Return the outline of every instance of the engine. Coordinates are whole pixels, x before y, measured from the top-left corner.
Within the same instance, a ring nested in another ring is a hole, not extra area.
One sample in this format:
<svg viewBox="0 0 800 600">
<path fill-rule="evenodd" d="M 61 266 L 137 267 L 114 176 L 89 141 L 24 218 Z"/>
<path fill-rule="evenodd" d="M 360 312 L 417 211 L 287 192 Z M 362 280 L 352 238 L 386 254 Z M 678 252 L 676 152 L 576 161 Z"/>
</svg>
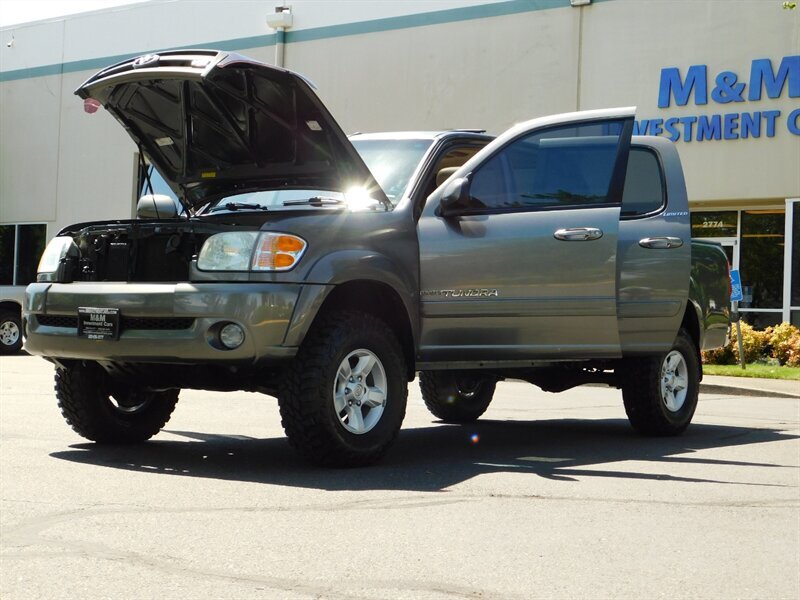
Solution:
<svg viewBox="0 0 800 600">
<path fill-rule="evenodd" d="M 203 227 L 201 232 L 193 223 L 168 224 L 134 222 L 115 225 L 92 225 L 70 233 L 78 249 L 77 256 L 64 257 L 63 281 L 184 282 L 189 279 L 191 262 L 208 236 L 215 232 Z"/>
</svg>

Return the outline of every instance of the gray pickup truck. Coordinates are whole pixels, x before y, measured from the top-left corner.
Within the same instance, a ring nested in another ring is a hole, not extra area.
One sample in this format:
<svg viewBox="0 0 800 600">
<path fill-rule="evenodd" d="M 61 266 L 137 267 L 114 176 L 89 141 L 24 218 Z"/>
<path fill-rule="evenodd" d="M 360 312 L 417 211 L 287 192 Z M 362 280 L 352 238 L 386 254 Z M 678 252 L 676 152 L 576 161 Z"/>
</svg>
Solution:
<svg viewBox="0 0 800 600">
<path fill-rule="evenodd" d="M 26 349 L 55 363 L 56 396 L 66 421 L 83 437 L 102 443 L 142 442 L 157 433 L 171 416 L 181 388 L 260 391 L 277 397 L 283 425 L 292 446 L 313 463 L 336 466 L 364 465 L 378 460 L 395 440 L 405 414 L 408 384 L 418 372 L 424 402 L 435 416 L 446 422 L 473 422 L 487 409 L 499 379 L 518 378 L 554 392 L 591 382 L 620 387 L 630 423 L 643 434 L 673 435 L 686 429 L 695 411 L 701 374 L 699 351 L 724 344 L 729 320 L 729 282 L 725 254 L 715 245 L 691 243 L 687 195 L 676 147 L 660 137 L 632 137 L 633 109 L 586 111 L 530 120 L 494 138 L 475 131 L 345 136 L 304 78 L 230 53 L 191 50 L 148 55 L 101 70 L 75 92 L 87 101 L 102 104 L 125 128 L 177 197 L 144 194 L 135 220 L 69 225 L 50 242 L 41 260 L 37 282 L 26 289 Z"/>
</svg>

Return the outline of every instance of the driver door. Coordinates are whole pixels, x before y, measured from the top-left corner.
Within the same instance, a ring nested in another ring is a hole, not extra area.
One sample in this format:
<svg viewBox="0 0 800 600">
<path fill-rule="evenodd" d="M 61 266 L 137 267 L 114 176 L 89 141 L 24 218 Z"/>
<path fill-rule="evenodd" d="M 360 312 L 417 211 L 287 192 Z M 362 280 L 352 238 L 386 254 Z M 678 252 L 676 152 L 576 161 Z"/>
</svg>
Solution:
<svg viewBox="0 0 800 600">
<path fill-rule="evenodd" d="M 421 297 L 421 361 L 500 361 L 546 358 L 616 357 L 620 355 L 616 300 L 617 292 L 617 248 L 621 199 L 633 119 L 633 108 L 579 113 L 530 121 L 505 133 L 468 162 L 445 185 L 430 196 L 419 222 Z"/>
</svg>

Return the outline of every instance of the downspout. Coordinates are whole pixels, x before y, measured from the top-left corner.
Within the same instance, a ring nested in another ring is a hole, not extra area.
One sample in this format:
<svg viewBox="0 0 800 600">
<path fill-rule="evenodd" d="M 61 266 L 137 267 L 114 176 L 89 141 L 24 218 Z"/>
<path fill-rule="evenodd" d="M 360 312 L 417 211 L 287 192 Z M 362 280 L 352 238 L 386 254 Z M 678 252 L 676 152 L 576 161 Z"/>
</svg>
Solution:
<svg viewBox="0 0 800 600">
<path fill-rule="evenodd" d="M 276 30 L 275 53 L 275 60 L 274 62 L 275 66 L 283 68 L 284 66 L 284 55 L 285 33 L 285 27 L 278 27 Z"/>
<path fill-rule="evenodd" d="M 285 65 L 285 44 L 286 30 L 292 26 L 293 19 L 291 11 L 291 7 L 282 5 L 275 7 L 275 13 L 267 17 L 267 25 L 271 28 L 275 29 L 275 58 L 274 65 L 283 69 Z"/>
<path fill-rule="evenodd" d="M 578 38 L 576 76 L 576 110 L 581 111 L 581 95 L 582 79 L 583 57 L 583 30 L 584 8 L 586 6 L 591 5 L 592 0 L 570 0 L 571 7 L 578 8 L 579 12 L 578 17 Z"/>
</svg>

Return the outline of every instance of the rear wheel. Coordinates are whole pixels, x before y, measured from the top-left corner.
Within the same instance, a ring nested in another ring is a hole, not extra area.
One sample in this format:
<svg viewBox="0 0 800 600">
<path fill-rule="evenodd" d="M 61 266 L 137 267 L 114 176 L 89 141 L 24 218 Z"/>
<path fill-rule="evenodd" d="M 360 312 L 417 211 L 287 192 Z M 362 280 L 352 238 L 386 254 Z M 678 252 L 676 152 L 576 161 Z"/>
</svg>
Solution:
<svg viewBox="0 0 800 600">
<path fill-rule="evenodd" d="M 17 353 L 22 348 L 23 340 L 21 320 L 19 315 L 11 311 L 0 311 L 0 354 L 7 355 Z"/>
<path fill-rule="evenodd" d="M 310 462 L 325 466 L 351 467 L 374 463 L 382 457 L 396 438 L 405 414 L 407 395 L 406 369 L 402 352 L 396 337 L 387 325 L 370 314 L 348 311 L 326 314 L 309 334 L 287 372 L 279 392 L 279 404 L 283 426 L 292 447 Z"/>
<path fill-rule="evenodd" d="M 153 391 L 127 386 L 114 386 L 102 368 L 92 363 L 80 363 L 56 369 L 55 388 L 59 407 L 68 424 L 81 436 L 95 442 L 121 444 L 145 441 L 160 431 L 170 418 L 178 399 L 179 390 Z"/>
<path fill-rule="evenodd" d="M 438 418 L 447 423 L 467 423 L 476 421 L 487 409 L 492 399 L 496 386 L 496 380 L 492 378 L 479 377 L 469 372 L 461 371 L 422 371 L 420 375 L 419 382 L 423 399 L 429 411 Z"/>
<path fill-rule="evenodd" d="M 638 359 L 630 359 L 625 366 L 626 371 L 623 377 L 623 400 L 630 423 L 639 432 L 646 435 L 677 435 L 684 431 L 690 423 L 697 405 L 700 379 L 700 365 L 697 350 L 692 339 L 683 328 L 679 333 L 673 347 L 663 355 Z"/>
</svg>

